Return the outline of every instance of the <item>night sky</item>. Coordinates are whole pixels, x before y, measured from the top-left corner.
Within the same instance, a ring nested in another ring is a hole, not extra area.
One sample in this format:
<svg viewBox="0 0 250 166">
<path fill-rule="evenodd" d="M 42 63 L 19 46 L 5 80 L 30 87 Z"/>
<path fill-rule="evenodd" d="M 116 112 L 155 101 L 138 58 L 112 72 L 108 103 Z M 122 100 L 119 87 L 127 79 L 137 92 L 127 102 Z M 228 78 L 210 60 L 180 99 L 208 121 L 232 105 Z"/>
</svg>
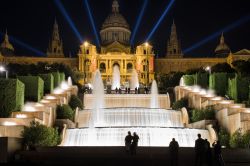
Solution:
<svg viewBox="0 0 250 166">
<path fill-rule="evenodd" d="M 226 26 L 249 14 L 250 14 L 250 0 L 177 0 L 167 15 L 150 41 L 158 57 L 165 55 L 166 49 L 166 43 L 169 37 L 171 24 L 174 18 L 177 28 L 178 36 L 181 40 L 183 50 L 189 47 Z M 0 28 L 1 32 L 5 32 L 6 27 L 8 30 L 8 34 L 22 41 L 43 52 L 47 52 L 48 42 L 51 37 L 54 19 L 57 18 L 60 30 L 60 34 L 63 40 L 64 46 L 64 51 L 67 56 L 70 51 L 73 56 L 78 52 L 80 42 L 55 4 L 53 0 L 2 0 L 0 7 Z M 84 39 L 89 41 L 95 45 L 95 39 L 83 0 L 63 0 L 61 1 Z M 143 43 L 169 2 L 169 0 L 150 0 L 141 23 L 135 38 L 135 45 Z M 246 23 L 241 25 L 225 34 L 225 40 L 233 52 L 237 51 L 244 48 L 250 49 L 250 20 Z M 132 32 L 134 27 L 142 6 L 144 0 L 119 0 L 120 7 L 120 11 L 128 22 Z M 89 0 L 89 2 L 98 33 L 105 19 L 111 11 L 112 0 Z M 188 56 L 202 56 L 200 57 L 212 56 L 215 48 L 219 41 L 219 37 L 188 53 Z M 28 55 L 35 56 L 35 54 L 14 44 L 17 55 Z"/>
</svg>

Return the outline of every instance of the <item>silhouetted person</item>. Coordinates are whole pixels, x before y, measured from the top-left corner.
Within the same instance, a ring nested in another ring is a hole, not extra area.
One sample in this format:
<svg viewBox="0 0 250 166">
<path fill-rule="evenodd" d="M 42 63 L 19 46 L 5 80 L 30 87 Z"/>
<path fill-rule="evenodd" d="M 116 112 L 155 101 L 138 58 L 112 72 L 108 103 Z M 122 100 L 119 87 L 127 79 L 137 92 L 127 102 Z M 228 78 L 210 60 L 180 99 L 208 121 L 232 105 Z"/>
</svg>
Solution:
<svg viewBox="0 0 250 166">
<path fill-rule="evenodd" d="M 144 89 L 144 90 L 146 94 L 148 94 L 148 90 L 146 86 Z"/>
<path fill-rule="evenodd" d="M 133 138 L 130 131 L 128 131 L 128 134 L 125 138 L 125 149 L 127 154 L 130 154 L 131 152 L 130 153 L 131 149 L 131 143 Z"/>
<path fill-rule="evenodd" d="M 175 138 L 173 138 L 169 145 L 170 160 L 170 162 L 171 166 L 178 166 L 178 155 L 179 145 L 177 141 L 175 141 Z"/>
<path fill-rule="evenodd" d="M 122 91 L 120 87 L 119 90 L 119 94 L 122 94 Z"/>
<path fill-rule="evenodd" d="M 138 90 L 136 86 L 135 91 L 135 93 L 136 95 Z"/>
<path fill-rule="evenodd" d="M 215 142 L 213 143 L 214 151 L 215 162 L 215 166 L 224 166 L 225 165 L 221 154 L 221 146 L 220 141 Z"/>
<path fill-rule="evenodd" d="M 115 91 L 117 95 L 118 92 L 118 88 L 116 86 Z"/>
<path fill-rule="evenodd" d="M 126 95 L 128 92 L 128 88 L 126 86 L 125 91 Z"/>
<path fill-rule="evenodd" d="M 205 148 L 204 141 L 201 137 L 201 134 L 198 134 L 198 138 L 195 142 L 195 166 L 202 166 L 203 162 L 204 150 Z"/>
<path fill-rule="evenodd" d="M 131 147 L 131 155 L 136 155 L 137 146 L 138 146 L 139 137 L 136 133 L 135 131 L 133 134 L 133 135 Z"/>
<path fill-rule="evenodd" d="M 128 88 L 128 94 L 130 94 L 130 88 Z"/>
<path fill-rule="evenodd" d="M 206 164 L 207 166 L 211 166 L 212 164 L 212 153 L 210 145 L 210 142 L 206 139 L 204 140 L 205 150 L 205 158 Z"/>
</svg>

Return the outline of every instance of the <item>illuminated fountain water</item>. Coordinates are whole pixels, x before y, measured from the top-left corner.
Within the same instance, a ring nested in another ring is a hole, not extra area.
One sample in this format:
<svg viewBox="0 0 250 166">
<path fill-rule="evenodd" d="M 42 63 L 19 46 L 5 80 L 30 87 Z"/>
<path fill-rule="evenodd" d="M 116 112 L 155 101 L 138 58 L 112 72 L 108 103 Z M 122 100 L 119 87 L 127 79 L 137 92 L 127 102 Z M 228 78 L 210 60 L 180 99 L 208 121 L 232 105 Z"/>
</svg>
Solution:
<svg viewBox="0 0 250 166">
<path fill-rule="evenodd" d="M 112 84 L 112 90 L 116 89 L 117 87 L 119 90 L 120 86 L 120 70 L 118 65 L 116 65 L 113 67 L 113 71 Z"/>
<path fill-rule="evenodd" d="M 138 75 L 137 71 L 134 69 L 133 68 L 132 75 L 130 82 L 130 89 L 134 89 L 133 90 L 136 88 L 139 88 L 139 84 Z"/>
<path fill-rule="evenodd" d="M 102 123 L 103 119 L 103 111 L 100 109 L 104 108 L 104 87 L 100 71 L 98 70 L 97 70 L 94 75 L 93 84 L 93 89 L 94 101 L 96 102 L 93 102 L 92 113 L 90 124 L 91 127 L 97 126 L 98 124 Z"/>
<path fill-rule="evenodd" d="M 150 108 L 159 108 L 158 95 L 158 89 L 156 81 L 155 80 L 152 82 L 151 89 L 151 101 Z"/>
<path fill-rule="evenodd" d="M 68 77 L 67 82 L 68 86 L 72 87 L 70 86 L 74 85 L 72 83 L 72 78 L 70 77 Z"/>
<path fill-rule="evenodd" d="M 140 138 L 139 146 L 168 146 L 173 137 L 178 141 L 181 147 L 193 147 L 198 133 L 202 135 L 203 138 L 207 138 L 212 143 L 208 130 L 198 129 L 192 129 L 184 128 L 183 114 L 179 111 L 169 110 L 162 108 L 158 101 L 159 96 L 157 90 L 157 86 L 155 81 L 152 83 L 151 94 L 113 94 L 111 99 L 109 94 L 104 95 L 103 84 L 99 70 L 95 75 L 94 80 L 94 94 L 85 96 L 85 98 L 92 98 L 85 101 L 92 101 L 92 106 L 87 110 L 79 112 L 78 122 L 79 129 L 67 129 L 62 145 L 63 146 L 124 146 L 124 139 L 128 131 L 137 132 Z M 147 101 L 148 105 L 145 107 L 139 107 L 133 104 L 129 104 L 130 98 L 136 98 Z M 104 107 L 110 104 L 104 102 L 104 97 L 106 102 L 110 100 L 110 102 L 117 102 L 116 98 L 119 98 L 120 104 L 122 106 L 112 107 Z M 169 102 L 169 99 L 165 101 L 163 102 Z"/>
<path fill-rule="evenodd" d="M 179 83 L 179 86 L 185 86 L 185 84 L 183 76 L 182 76 Z"/>
</svg>

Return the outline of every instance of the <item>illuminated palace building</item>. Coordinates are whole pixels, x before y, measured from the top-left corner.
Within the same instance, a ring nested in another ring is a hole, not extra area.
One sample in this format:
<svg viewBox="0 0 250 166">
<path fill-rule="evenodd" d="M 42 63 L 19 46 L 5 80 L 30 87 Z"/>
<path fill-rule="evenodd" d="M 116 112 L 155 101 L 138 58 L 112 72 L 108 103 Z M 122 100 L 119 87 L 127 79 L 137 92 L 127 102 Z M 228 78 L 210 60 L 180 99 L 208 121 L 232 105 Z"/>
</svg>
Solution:
<svg viewBox="0 0 250 166">
<path fill-rule="evenodd" d="M 100 70 L 104 83 L 106 84 L 112 81 L 112 77 L 116 68 L 120 74 L 120 83 L 125 86 L 129 81 L 134 70 L 137 72 L 140 83 L 146 85 L 150 84 L 154 78 L 154 73 L 166 73 L 178 71 L 185 71 L 189 69 L 201 67 L 211 66 L 218 63 L 222 63 L 226 62 L 230 64 L 232 61 L 242 59 L 246 60 L 246 59 L 250 58 L 250 51 L 245 49 L 242 50 L 235 53 L 231 53 L 230 49 L 225 42 L 223 34 L 221 37 L 220 42 L 215 51 L 214 57 L 210 58 L 185 58 L 183 55 L 179 39 L 177 37 L 177 32 L 175 24 L 172 25 L 170 37 L 167 43 L 167 52 L 164 58 L 155 59 L 153 48 L 150 44 L 146 43 L 140 45 L 133 51 L 129 43 L 131 34 L 131 32 L 128 24 L 124 17 L 120 14 L 118 1 L 114 0 L 112 6 L 112 12 L 105 20 L 100 31 L 101 41 L 101 45 L 100 52 L 98 52 L 96 46 L 89 43 L 85 42 L 80 46 L 80 50 L 77 58 L 73 58 L 65 57 L 63 51 L 63 43 L 60 37 L 58 25 L 55 20 L 52 36 L 47 53 L 47 57 L 40 57 L 28 56 L 22 57 L 18 56 L 14 56 L 14 48 L 9 41 L 7 32 L 1 45 L 1 49 L 0 62 L 8 64 L 9 63 L 14 63 L 25 64 L 42 62 L 49 63 L 62 63 L 71 67 L 72 68 L 80 71 L 84 77 L 82 84 L 90 83 L 92 79 L 92 74 L 98 69 Z"/>
</svg>

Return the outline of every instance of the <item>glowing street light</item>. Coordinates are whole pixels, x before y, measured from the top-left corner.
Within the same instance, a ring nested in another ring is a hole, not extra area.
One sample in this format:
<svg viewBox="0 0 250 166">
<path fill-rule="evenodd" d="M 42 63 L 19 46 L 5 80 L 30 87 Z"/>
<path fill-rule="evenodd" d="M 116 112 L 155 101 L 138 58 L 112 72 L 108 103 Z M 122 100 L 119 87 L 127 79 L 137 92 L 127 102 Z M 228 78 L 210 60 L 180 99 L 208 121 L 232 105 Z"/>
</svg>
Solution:
<svg viewBox="0 0 250 166">
<path fill-rule="evenodd" d="M 0 66 L 0 72 L 5 72 L 6 78 L 7 80 L 8 78 L 8 72 L 4 66 Z"/>
<path fill-rule="evenodd" d="M 205 71 L 209 72 L 210 75 L 211 73 L 211 68 L 212 67 L 209 66 L 205 67 Z"/>
</svg>

